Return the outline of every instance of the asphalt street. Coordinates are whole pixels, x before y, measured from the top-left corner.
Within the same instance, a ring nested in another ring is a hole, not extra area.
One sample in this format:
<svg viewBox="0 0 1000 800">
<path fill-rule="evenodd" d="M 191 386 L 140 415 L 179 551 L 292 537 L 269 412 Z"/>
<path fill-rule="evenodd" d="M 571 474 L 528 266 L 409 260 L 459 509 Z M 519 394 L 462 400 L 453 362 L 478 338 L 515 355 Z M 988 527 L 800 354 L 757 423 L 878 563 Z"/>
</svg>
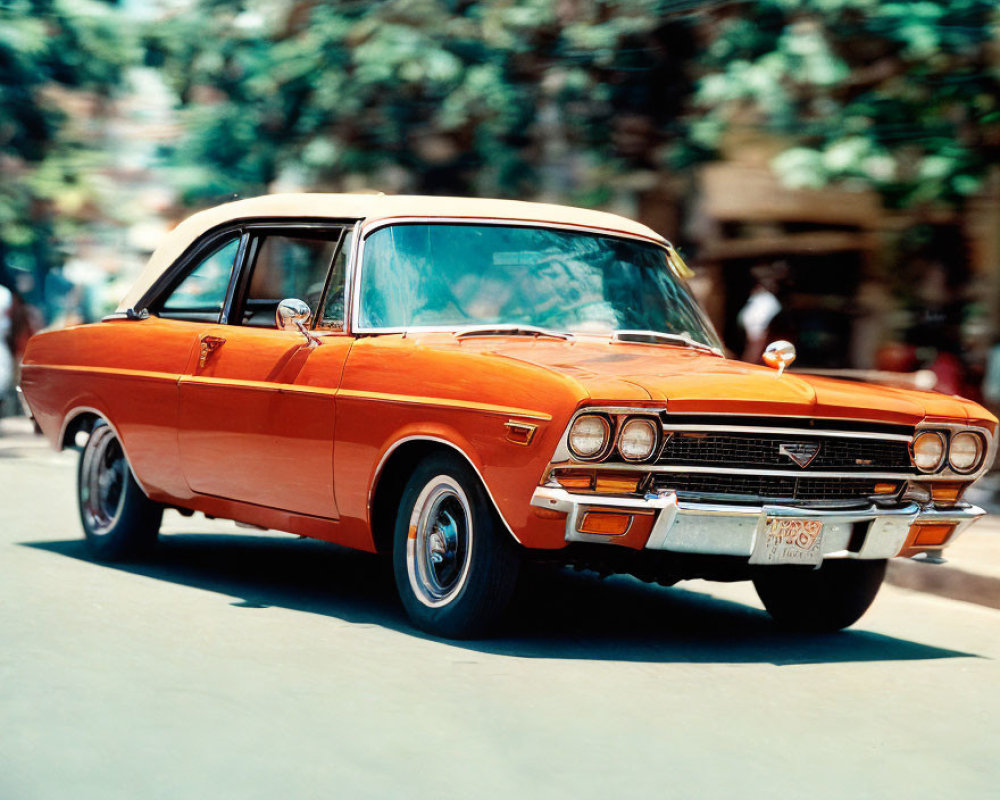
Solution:
<svg viewBox="0 0 1000 800">
<path fill-rule="evenodd" d="M 560 571 L 533 572 L 499 635 L 488 641 L 455 644 L 426 637 L 408 627 L 383 560 L 287 535 L 252 535 L 229 524 L 169 514 L 158 555 L 144 564 L 106 566 L 90 560 L 83 546 L 74 500 L 75 453 L 54 454 L 29 437 L 6 436 L 0 448 L 0 800 L 47 798 L 278 798 L 627 797 L 1000 798 L 1000 611 L 886 585 L 872 610 L 851 632 L 796 638 L 774 630 L 749 586 L 694 582 L 669 589 Z"/>
</svg>

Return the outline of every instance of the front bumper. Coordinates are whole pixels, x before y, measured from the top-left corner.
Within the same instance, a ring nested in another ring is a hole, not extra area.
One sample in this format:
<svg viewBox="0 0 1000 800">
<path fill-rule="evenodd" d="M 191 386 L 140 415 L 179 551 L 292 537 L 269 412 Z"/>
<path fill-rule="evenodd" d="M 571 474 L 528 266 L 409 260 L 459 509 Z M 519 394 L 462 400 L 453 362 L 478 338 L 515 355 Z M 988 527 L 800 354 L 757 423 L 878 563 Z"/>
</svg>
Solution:
<svg viewBox="0 0 1000 800">
<path fill-rule="evenodd" d="M 623 498 L 573 494 L 563 489 L 545 486 L 536 488 L 531 501 L 533 507 L 566 513 L 566 542 L 620 543 L 620 537 L 579 532 L 579 522 L 586 511 L 614 511 L 655 516 L 646 542 L 632 542 L 634 547 L 683 553 L 750 557 L 768 519 L 776 517 L 823 521 L 822 558 L 886 559 L 898 555 L 905 546 L 912 524 L 956 525 L 948 542 L 949 546 L 965 528 L 986 513 L 980 508 L 965 504 L 948 509 L 939 509 L 910 502 L 892 508 L 873 505 L 864 509 L 830 510 L 774 505 L 737 505 L 682 502 L 673 491 L 640 498 Z"/>
</svg>

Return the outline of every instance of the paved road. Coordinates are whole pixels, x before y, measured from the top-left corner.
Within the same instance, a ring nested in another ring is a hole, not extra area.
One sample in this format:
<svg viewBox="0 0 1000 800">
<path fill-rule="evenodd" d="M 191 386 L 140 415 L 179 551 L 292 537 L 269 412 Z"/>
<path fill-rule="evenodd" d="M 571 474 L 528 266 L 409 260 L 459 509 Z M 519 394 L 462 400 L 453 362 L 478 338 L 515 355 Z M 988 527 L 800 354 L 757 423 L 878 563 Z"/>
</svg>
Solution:
<svg viewBox="0 0 1000 800">
<path fill-rule="evenodd" d="M 624 579 L 603 581 L 561 572 L 535 576 L 502 635 L 491 641 L 458 645 L 417 635 L 406 624 L 380 560 L 285 536 L 248 536 L 224 524 L 171 516 L 158 559 L 142 566 L 112 567 L 92 563 L 81 545 L 73 500 L 74 458 L 45 451 L 28 439 L 7 436 L 0 446 L 0 800 L 142 798 L 599 797 L 997 798 L 1000 794 L 1000 611 L 888 587 L 855 630 L 837 635 L 793 639 L 773 631 L 749 587 L 699 583 L 667 590 Z"/>
</svg>

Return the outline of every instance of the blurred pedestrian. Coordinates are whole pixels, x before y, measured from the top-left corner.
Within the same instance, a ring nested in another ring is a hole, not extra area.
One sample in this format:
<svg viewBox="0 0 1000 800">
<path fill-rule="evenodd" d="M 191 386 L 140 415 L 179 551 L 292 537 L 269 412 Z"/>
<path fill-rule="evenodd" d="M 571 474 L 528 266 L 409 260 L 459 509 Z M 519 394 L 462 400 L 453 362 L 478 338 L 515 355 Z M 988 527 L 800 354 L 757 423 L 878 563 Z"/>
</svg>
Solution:
<svg viewBox="0 0 1000 800">
<path fill-rule="evenodd" d="M 11 346 L 12 336 L 12 314 L 14 307 L 14 297 L 12 292 L 0 283 L 0 418 L 10 412 L 11 400 L 13 395 L 14 381 L 14 354 Z"/>
<path fill-rule="evenodd" d="M 785 265 L 780 264 L 760 265 L 751 270 L 755 283 L 745 304 L 738 315 L 738 321 L 745 334 L 745 343 L 742 360 L 752 363 L 758 362 L 771 338 L 772 330 L 783 309 L 779 296 L 782 279 L 785 273 Z"/>
</svg>

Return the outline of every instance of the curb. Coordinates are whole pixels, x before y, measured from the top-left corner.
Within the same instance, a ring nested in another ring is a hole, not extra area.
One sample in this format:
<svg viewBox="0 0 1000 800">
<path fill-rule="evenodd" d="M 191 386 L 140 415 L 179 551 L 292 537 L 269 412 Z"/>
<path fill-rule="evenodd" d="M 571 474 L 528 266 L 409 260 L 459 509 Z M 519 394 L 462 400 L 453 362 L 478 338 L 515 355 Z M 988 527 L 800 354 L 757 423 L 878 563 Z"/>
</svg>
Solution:
<svg viewBox="0 0 1000 800">
<path fill-rule="evenodd" d="M 951 599 L 967 602 L 995 609 L 1000 609 L 1000 577 L 987 576 L 968 572 L 958 568 L 945 565 L 924 564 L 907 559 L 892 559 L 889 563 L 885 579 L 887 583 L 899 587 L 933 594 Z"/>
</svg>

